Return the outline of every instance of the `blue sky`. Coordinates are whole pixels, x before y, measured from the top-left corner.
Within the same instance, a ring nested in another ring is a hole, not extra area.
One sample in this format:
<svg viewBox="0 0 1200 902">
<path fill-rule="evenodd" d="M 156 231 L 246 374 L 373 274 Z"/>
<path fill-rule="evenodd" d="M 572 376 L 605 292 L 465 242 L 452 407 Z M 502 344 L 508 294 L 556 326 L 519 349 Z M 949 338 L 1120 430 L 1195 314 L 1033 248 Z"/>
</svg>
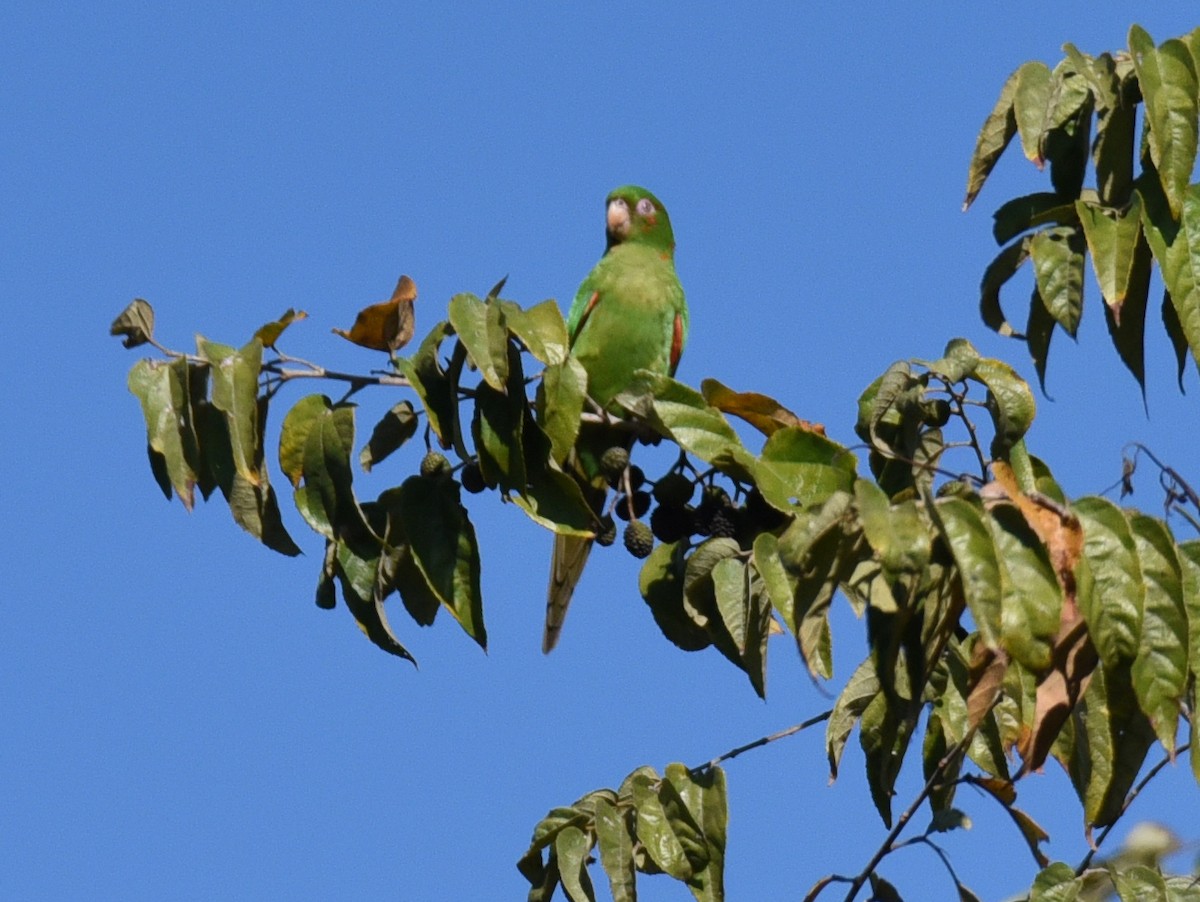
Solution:
<svg viewBox="0 0 1200 902">
<path fill-rule="evenodd" d="M 1024 346 L 989 334 L 977 318 L 977 281 L 993 252 L 989 213 L 1003 200 L 1046 184 L 1018 155 L 1004 161 L 969 215 L 959 211 L 973 139 L 1007 74 L 1027 58 L 1057 61 L 1064 40 L 1095 53 L 1125 44 L 1129 3 L 934 5 L 861 8 L 777 5 L 731 14 L 729 4 L 449 4 L 418 6 L 213 3 L 197 9 L 121 3 L 74 7 L 16 2 L 0 11 L 0 293 L 4 314 L 5 601 L 0 607 L 0 896 L 8 898 L 210 898 L 516 899 L 526 891 L 515 864 L 541 815 L 644 764 L 697 763 L 829 707 L 783 640 L 772 645 L 766 704 L 716 652 L 687 655 L 663 641 L 636 592 L 636 563 L 618 549 L 594 556 L 555 654 L 538 651 L 550 536 L 488 496 L 471 503 L 482 543 L 490 650 L 485 656 L 444 617 L 428 631 L 392 616 L 421 670 L 374 650 L 341 607 L 330 613 L 311 604 L 322 544 L 288 507 L 285 514 L 307 557 L 289 561 L 255 545 L 215 502 L 190 514 L 163 501 L 145 464 L 143 424 L 124 377 L 136 358 L 106 334 L 109 321 L 135 295 L 156 305 L 160 341 L 187 349 L 195 332 L 236 345 L 289 306 L 311 313 L 284 341 L 289 353 L 360 371 L 379 361 L 329 334 L 409 272 L 419 285 L 418 332 L 435 323 L 453 292 L 485 290 L 507 273 L 509 298 L 567 302 L 603 247 L 603 197 L 613 186 L 634 181 L 654 189 L 671 211 L 693 330 L 678 376 L 771 393 L 849 444 L 859 391 L 897 357 L 932 357 L 960 334 L 1032 376 Z M 824 872 L 856 873 L 882 838 L 852 741 L 839 782 L 829 787 L 820 729 L 730 762 L 729 898 L 797 898 Z M 1151 316 L 1147 419 L 1139 391 L 1111 352 L 1092 285 L 1078 344 L 1057 338 L 1031 444 L 1072 495 L 1104 490 L 1119 476 L 1121 445 L 1140 438 L 1193 478 L 1196 376 L 1179 396 L 1167 342 Z M 1002 812 L 964 791 L 975 828 L 944 841 L 964 881 L 990 900 L 1028 887 L 1035 869 Z M 1065 778 L 1053 767 L 1022 785 L 1022 803 L 1051 833 L 1050 855 L 1076 863 L 1085 852 L 1080 813 Z M 1196 841 L 1195 785 L 1182 765 L 1166 772 L 1129 817 L 1158 817 Z M 883 872 L 915 898 L 950 898 L 953 888 L 927 849 L 889 858 Z M 1159 41 L 1200 24 L 1180 4 L 1149 3 L 1137 18 Z M 842 680 L 865 653 L 860 624 L 842 611 L 834 623 L 834 659 Z M 644 877 L 641 899 L 687 899 L 681 884 Z M 360 434 L 396 399 L 380 392 L 361 401 Z M 402 479 L 414 459 L 364 478 L 364 494 Z M 898 805 L 916 793 L 916 760 L 903 773 Z M 1158 508 L 1149 473 L 1134 501 Z"/>
</svg>

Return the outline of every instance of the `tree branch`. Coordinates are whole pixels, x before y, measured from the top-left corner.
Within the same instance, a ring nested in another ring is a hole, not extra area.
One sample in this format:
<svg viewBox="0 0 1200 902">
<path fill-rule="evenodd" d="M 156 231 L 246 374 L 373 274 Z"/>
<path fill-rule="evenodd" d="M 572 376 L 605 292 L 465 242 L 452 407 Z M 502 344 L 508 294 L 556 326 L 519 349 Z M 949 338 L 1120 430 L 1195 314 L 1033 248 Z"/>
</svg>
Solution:
<svg viewBox="0 0 1200 902">
<path fill-rule="evenodd" d="M 745 752 L 795 734 L 824 721 L 828 720 L 833 713 L 833 709 L 829 709 L 789 728 L 759 739 L 731 750 L 707 762 L 689 769 L 691 774 L 695 777 L 725 761 L 730 760 Z"/>
<path fill-rule="evenodd" d="M 1134 788 L 1126 798 L 1113 820 L 1103 830 L 1092 847 L 1075 870 L 1076 876 L 1080 876 L 1087 870 L 1100 847 L 1116 824 L 1132 805 L 1134 801 L 1152 779 L 1169 763 L 1174 760 L 1174 755 L 1167 754 L 1158 762 Z M 1181 754 L 1189 749 L 1191 743 L 1186 743 L 1175 751 L 1175 755 Z"/>
</svg>

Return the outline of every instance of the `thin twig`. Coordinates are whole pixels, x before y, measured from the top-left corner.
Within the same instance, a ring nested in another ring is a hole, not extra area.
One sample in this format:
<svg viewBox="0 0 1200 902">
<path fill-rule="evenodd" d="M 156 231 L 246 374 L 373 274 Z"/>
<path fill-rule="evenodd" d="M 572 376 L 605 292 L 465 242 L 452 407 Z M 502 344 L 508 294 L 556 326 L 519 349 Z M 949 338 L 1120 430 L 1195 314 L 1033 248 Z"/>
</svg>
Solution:
<svg viewBox="0 0 1200 902">
<path fill-rule="evenodd" d="M 956 759 L 963 754 L 974 736 L 975 729 L 972 729 L 942 757 L 917 796 L 899 817 L 896 823 L 862 871 L 851 882 L 851 886 L 845 897 L 845 902 L 851 902 L 885 856 L 893 850 L 897 838 L 942 778 L 945 772 Z"/>
<path fill-rule="evenodd" d="M 833 709 L 829 709 L 802 722 L 779 732 L 766 736 L 744 745 L 736 748 L 700 765 L 690 768 L 690 772 L 694 777 L 745 752 L 795 734 L 829 719 L 833 713 Z"/>
<path fill-rule="evenodd" d="M 1093 858 L 1115 825 L 1128 810 L 1139 795 L 1150 781 L 1169 763 L 1173 761 L 1175 755 L 1181 754 L 1189 749 L 1191 743 L 1185 743 L 1172 754 L 1165 755 L 1161 761 L 1156 764 L 1134 788 L 1125 799 L 1121 807 L 1114 818 L 1103 830 L 1092 847 L 1075 870 L 1076 876 L 1080 876 L 1090 865 Z"/>
</svg>

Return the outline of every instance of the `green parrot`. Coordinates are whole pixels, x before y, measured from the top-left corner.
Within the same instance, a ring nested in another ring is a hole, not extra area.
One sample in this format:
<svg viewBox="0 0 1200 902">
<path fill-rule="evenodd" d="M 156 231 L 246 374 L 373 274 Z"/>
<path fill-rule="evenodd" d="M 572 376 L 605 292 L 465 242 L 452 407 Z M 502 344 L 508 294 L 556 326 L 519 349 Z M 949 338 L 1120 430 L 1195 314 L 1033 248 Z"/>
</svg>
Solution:
<svg viewBox="0 0 1200 902">
<path fill-rule="evenodd" d="M 606 251 L 578 289 L 567 320 L 572 354 L 587 373 L 587 395 L 605 410 L 620 414 L 612 399 L 628 386 L 636 369 L 644 369 L 674 375 L 687 337 L 689 316 L 684 294 L 674 267 L 675 240 L 667 211 L 654 195 L 642 187 L 624 186 L 611 191 L 606 200 Z M 573 591 L 591 550 L 592 539 L 556 535 L 548 592 L 543 648 L 546 654 L 556 645 Z M 601 430 L 582 431 L 577 450 L 571 463 L 577 476 L 589 489 L 588 494 L 604 498 L 604 479 L 596 471 L 595 456 L 611 445 L 629 441 L 627 434 Z"/>
</svg>

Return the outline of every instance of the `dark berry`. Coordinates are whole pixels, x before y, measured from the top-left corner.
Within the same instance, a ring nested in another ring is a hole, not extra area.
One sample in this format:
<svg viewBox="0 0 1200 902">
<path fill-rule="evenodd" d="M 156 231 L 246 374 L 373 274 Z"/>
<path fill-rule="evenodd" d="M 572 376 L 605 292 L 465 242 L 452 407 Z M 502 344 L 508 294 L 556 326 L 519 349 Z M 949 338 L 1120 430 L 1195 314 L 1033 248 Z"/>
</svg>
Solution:
<svg viewBox="0 0 1200 902">
<path fill-rule="evenodd" d="M 688 512 L 684 507 L 668 506 L 660 504 L 654 511 L 650 519 L 650 526 L 655 537 L 665 543 L 675 542 L 690 534 L 691 519 Z"/>
<path fill-rule="evenodd" d="M 708 523 L 709 533 L 712 537 L 733 538 L 737 531 L 737 509 L 721 507 L 714 511 Z"/>
<path fill-rule="evenodd" d="M 632 521 L 625 527 L 623 539 L 626 548 L 635 558 L 647 558 L 653 550 L 654 540 L 650 527 L 640 521 Z"/>
<path fill-rule="evenodd" d="M 656 482 L 653 493 L 655 499 L 660 504 L 680 508 L 691 500 L 694 490 L 694 485 L 692 481 L 681 473 L 669 473 Z"/>
<path fill-rule="evenodd" d="M 752 525 L 759 531 L 773 531 L 786 523 L 788 519 L 787 515 L 770 505 L 756 488 L 746 496 L 745 509 L 747 517 Z"/>
<path fill-rule="evenodd" d="M 463 488 L 470 493 L 479 493 L 485 490 L 486 486 L 479 465 L 477 461 L 471 461 L 464 466 L 461 472 L 460 478 Z"/>
<path fill-rule="evenodd" d="M 645 475 L 640 467 L 634 465 L 629 468 L 630 489 L 635 492 L 642 487 L 646 480 Z"/>
<path fill-rule="evenodd" d="M 615 541 L 617 532 L 614 520 L 611 516 L 606 515 L 601 521 L 595 539 L 595 543 L 603 547 L 611 546 Z"/>
</svg>

